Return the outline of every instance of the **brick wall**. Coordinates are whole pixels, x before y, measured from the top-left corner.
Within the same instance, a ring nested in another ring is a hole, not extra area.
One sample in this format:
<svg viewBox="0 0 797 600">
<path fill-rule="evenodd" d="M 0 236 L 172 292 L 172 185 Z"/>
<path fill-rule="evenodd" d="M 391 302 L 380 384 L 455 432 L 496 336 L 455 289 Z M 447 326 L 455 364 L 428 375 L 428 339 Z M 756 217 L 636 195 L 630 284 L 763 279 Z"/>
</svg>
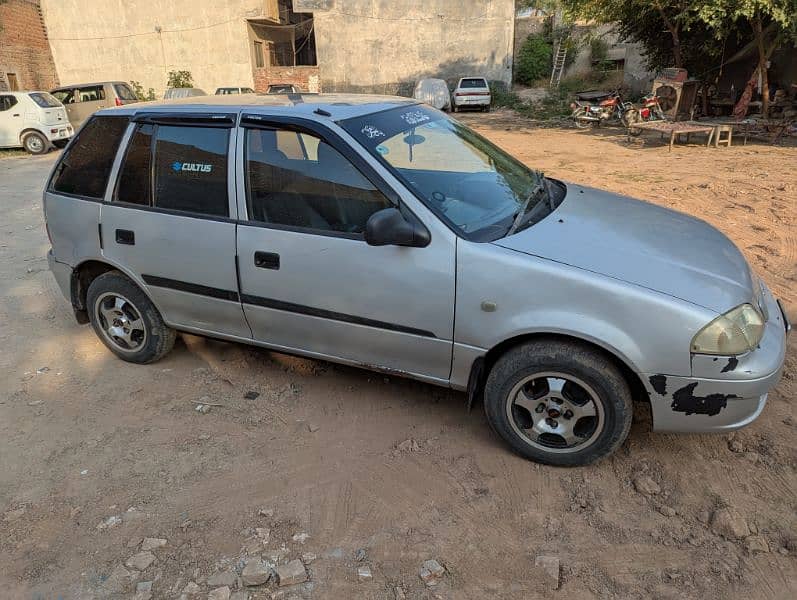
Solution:
<svg viewBox="0 0 797 600">
<path fill-rule="evenodd" d="M 9 73 L 16 74 L 19 90 L 47 90 L 58 85 L 58 80 L 42 15 L 39 0 L 8 0 L 0 4 L 0 91 L 9 89 Z"/>
<path fill-rule="evenodd" d="M 256 92 L 265 92 L 270 84 L 292 84 L 297 86 L 304 92 L 320 92 L 319 74 L 319 70 L 317 66 L 301 66 L 291 67 L 270 66 L 254 69 L 254 83 Z"/>
</svg>

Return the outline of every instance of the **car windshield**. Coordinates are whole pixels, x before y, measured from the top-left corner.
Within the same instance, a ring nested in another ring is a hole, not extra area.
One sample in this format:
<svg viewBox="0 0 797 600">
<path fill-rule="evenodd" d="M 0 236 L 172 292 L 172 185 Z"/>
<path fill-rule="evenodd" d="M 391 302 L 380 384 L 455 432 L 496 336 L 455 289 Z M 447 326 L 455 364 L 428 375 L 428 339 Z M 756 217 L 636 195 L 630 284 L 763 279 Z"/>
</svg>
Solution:
<svg viewBox="0 0 797 600">
<path fill-rule="evenodd" d="M 396 175 L 437 214 L 465 236 L 474 241 L 492 241 L 539 221 L 550 213 L 547 187 L 541 173 L 530 169 L 467 127 L 437 110 L 421 105 L 411 105 L 341 121 L 341 125 L 378 160 Z"/>
<path fill-rule="evenodd" d="M 55 97 L 48 93 L 44 92 L 38 92 L 36 93 L 30 93 L 29 96 L 37 105 L 43 108 L 55 108 L 63 106 Z"/>
</svg>

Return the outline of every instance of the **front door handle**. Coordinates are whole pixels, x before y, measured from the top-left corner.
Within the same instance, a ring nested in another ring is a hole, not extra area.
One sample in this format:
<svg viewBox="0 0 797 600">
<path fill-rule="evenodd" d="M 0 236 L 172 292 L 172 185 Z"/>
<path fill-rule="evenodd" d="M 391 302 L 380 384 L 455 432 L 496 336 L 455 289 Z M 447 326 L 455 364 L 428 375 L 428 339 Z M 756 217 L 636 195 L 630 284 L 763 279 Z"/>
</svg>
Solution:
<svg viewBox="0 0 797 600">
<path fill-rule="evenodd" d="M 135 235 L 133 231 L 129 230 L 116 229 L 115 234 L 115 239 L 116 243 L 124 245 L 135 245 Z"/>
<path fill-rule="evenodd" d="M 280 266 L 280 258 L 279 254 L 275 253 L 260 251 L 256 251 L 254 255 L 254 263 L 256 267 L 275 270 L 279 270 Z"/>
</svg>

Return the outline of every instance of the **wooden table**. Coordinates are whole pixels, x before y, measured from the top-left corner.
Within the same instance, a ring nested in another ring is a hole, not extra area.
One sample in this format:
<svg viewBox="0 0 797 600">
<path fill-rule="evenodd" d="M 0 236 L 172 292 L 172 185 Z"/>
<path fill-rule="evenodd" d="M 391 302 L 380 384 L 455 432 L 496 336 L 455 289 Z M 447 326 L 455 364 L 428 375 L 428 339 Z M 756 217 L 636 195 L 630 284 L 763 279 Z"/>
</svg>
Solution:
<svg viewBox="0 0 797 600">
<path fill-rule="evenodd" d="M 671 151 L 677 136 L 683 135 L 687 135 L 687 141 L 690 134 L 695 133 L 703 133 L 707 134 L 707 138 L 706 147 L 709 147 L 713 137 L 715 126 L 711 124 L 704 124 L 693 121 L 654 121 L 652 122 L 634 123 L 632 128 L 647 131 L 656 131 L 663 135 L 669 133 L 669 151 Z M 628 139 L 630 143 L 631 136 L 629 127 Z"/>
</svg>

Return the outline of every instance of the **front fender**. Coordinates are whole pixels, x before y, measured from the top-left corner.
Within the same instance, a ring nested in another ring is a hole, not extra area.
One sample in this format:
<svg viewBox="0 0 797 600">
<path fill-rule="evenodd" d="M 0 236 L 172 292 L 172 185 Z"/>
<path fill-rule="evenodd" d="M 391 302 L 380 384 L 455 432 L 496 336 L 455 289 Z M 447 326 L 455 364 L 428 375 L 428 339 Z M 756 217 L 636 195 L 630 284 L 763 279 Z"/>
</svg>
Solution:
<svg viewBox="0 0 797 600">
<path fill-rule="evenodd" d="M 585 270 L 490 244 L 481 244 L 460 240 L 458 244 L 455 343 L 485 352 L 506 340 L 527 334 L 554 333 L 580 338 L 604 348 L 624 362 L 636 373 L 654 372 L 685 376 L 691 375 L 690 343 L 694 333 L 716 316 L 713 311 L 655 291 Z"/>
</svg>

